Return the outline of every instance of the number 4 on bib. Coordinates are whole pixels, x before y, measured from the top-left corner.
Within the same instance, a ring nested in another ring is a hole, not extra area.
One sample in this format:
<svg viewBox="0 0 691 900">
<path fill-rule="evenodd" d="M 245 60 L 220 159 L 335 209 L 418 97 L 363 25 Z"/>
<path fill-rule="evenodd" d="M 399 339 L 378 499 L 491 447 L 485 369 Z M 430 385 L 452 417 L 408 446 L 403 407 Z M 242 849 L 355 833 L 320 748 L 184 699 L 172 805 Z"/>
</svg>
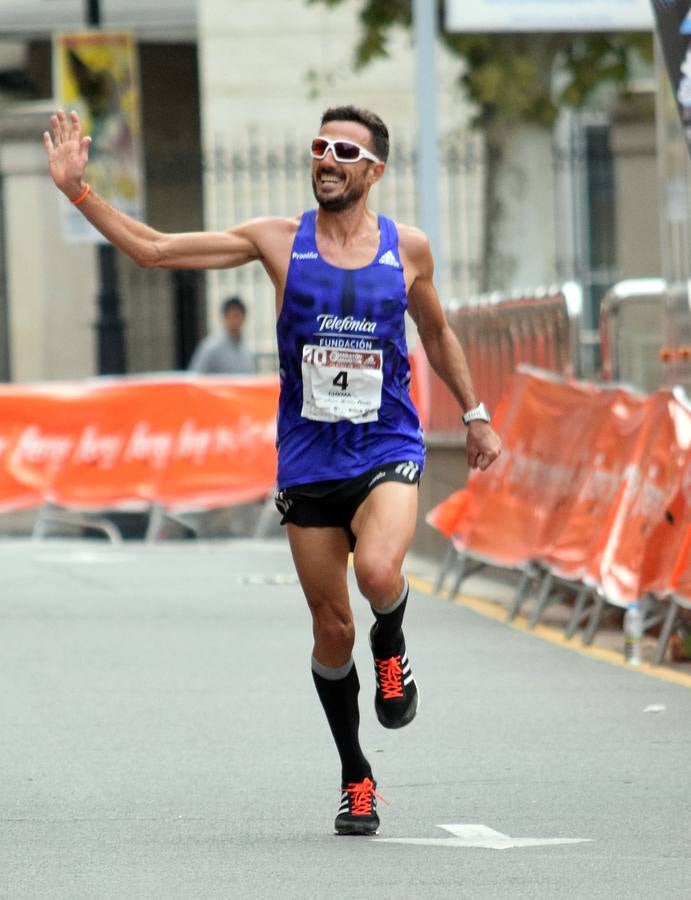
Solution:
<svg viewBox="0 0 691 900">
<path fill-rule="evenodd" d="M 346 370 L 341 370 L 338 374 L 333 380 L 333 385 L 339 387 L 344 391 L 348 389 L 348 379 Z"/>
</svg>

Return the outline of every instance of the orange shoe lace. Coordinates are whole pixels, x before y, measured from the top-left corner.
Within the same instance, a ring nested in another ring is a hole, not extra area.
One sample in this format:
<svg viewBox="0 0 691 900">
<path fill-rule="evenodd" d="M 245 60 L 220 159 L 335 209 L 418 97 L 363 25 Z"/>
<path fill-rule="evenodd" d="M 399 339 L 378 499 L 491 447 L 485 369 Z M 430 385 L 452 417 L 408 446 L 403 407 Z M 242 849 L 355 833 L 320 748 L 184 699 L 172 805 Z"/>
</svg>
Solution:
<svg viewBox="0 0 691 900">
<path fill-rule="evenodd" d="M 389 805 L 387 800 L 380 794 L 376 791 L 374 783 L 370 778 L 366 777 L 363 781 L 355 783 L 351 781 L 344 790 L 351 796 L 351 809 L 353 815 L 366 816 L 372 814 L 372 799 L 373 795 L 380 799 L 387 805 Z"/>
<path fill-rule="evenodd" d="M 388 658 L 383 660 L 375 659 L 378 672 L 378 681 L 381 692 L 385 700 L 400 698 L 404 697 L 403 684 L 403 674 L 401 666 L 401 655 Z"/>
</svg>

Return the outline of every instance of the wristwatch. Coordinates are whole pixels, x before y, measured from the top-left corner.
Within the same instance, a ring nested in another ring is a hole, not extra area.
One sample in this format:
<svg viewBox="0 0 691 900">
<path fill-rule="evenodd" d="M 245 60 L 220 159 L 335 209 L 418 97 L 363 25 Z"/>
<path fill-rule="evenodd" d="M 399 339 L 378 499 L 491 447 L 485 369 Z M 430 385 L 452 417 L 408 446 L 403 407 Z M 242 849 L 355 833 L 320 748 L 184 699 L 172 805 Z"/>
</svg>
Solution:
<svg viewBox="0 0 691 900">
<path fill-rule="evenodd" d="M 464 414 L 462 416 L 462 422 L 466 425 L 470 424 L 470 422 L 477 420 L 483 421 L 488 423 L 491 422 L 491 416 L 487 408 L 483 402 L 480 402 L 473 408 L 469 410 Z"/>
</svg>

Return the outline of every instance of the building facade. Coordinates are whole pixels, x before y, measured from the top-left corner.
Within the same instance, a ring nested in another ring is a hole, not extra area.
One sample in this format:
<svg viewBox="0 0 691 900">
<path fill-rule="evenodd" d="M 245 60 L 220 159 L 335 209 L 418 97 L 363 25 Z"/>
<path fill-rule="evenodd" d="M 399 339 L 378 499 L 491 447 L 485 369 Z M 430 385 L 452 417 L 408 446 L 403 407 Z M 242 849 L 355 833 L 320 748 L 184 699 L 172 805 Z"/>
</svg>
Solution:
<svg viewBox="0 0 691 900">
<path fill-rule="evenodd" d="M 148 223 L 162 230 L 222 229 L 257 214 L 295 215 L 312 204 L 307 147 L 325 107 L 345 103 L 361 104 L 380 113 L 390 127 L 393 149 L 390 169 L 372 200 L 380 212 L 416 225 L 416 206 L 414 48 L 411 34 L 403 29 L 392 35 L 388 56 L 355 73 L 352 63 L 359 32 L 359 0 L 350 0 L 331 9 L 298 0 L 101 0 L 103 27 L 133 29 L 139 46 Z M 99 318 L 99 267 L 93 245 L 69 245 L 60 232 L 60 198 L 48 178 L 40 136 L 55 105 L 51 76 L 51 36 L 56 31 L 83 27 L 83 0 L 65 0 L 48 8 L 41 0 L 0 0 L 3 15 L 0 47 L 0 379 L 21 381 L 78 378 L 98 373 L 96 330 Z M 125 327 L 126 369 L 131 372 L 183 369 L 197 339 L 218 325 L 217 306 L 227 293 L 240 293 L 250 301 L 249 335 L 258 350 L 270 357 L 273 345 L 274 307 L 271 287 L 259 264 L 232 271 L 203 273 L 142 271 L 118 254 L 120 306 Z M 484 217 L 482 140 L 468 129 L 470 112 L 458 84 L 461 63 L 440 48 L 438 58 L 442 241 L 436 276 L 443 301 L 464 299 L 476 292 Z M 564 254 L 576 238 L 565 226 L 551 134 L 527 129 L 517 132 L 503 194 L 502 246 L 509 263 L 503 289 L 538 287 L 561 277 L 578 277 L 578 261 Z M 622 231 L 634 214 L 628 178 L 641 179 L 640 167 L 616 168 L 617 196 L 628 198 Z M 635 263 L 643 258 L 627 239 L 623 254 Z M 655 179 L 653 145 L 651 159 L 640 161 L 652 183 Z"/>
</svg>

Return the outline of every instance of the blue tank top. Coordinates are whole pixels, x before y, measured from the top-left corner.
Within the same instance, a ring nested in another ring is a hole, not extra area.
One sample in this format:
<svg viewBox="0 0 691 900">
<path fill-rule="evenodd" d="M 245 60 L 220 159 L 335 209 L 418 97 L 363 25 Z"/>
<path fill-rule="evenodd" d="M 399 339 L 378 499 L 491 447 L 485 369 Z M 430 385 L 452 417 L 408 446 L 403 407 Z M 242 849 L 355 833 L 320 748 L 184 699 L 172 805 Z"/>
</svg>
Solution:
<svg viewBox="0 0 691 900">
<path fill-rule="evenodd" d="M 278 485 L 280 489 L 313 482 L 355 477 L 381 464 L 408 459 L 423 467 L 425 454 L 422 429 L 409 394 L 410 376 L 404 317 L 408 302 L 398 247 L 398 233 L 394 222 L 379 215 L 380 244 L 372 263 L 357 269 L 342 269 L 327 263 L 318 252 L 315 232 L 316 210 L 304 212 L 293 244 L 281 312 L 276 324 L 281 386 L 278 417 Z M 325 416 L 332 421 L 318 421 L 305 414 L 306 394 L 311 394 L 311 363 L 328 358 L 328 366 L 318 370 L 326 391 L 339 404 L 363 366 L 379 385 L 380 406 L 368 421 L 358 421 L 352 410 L 338 420 L 342 407 Z"/>
</svg>

